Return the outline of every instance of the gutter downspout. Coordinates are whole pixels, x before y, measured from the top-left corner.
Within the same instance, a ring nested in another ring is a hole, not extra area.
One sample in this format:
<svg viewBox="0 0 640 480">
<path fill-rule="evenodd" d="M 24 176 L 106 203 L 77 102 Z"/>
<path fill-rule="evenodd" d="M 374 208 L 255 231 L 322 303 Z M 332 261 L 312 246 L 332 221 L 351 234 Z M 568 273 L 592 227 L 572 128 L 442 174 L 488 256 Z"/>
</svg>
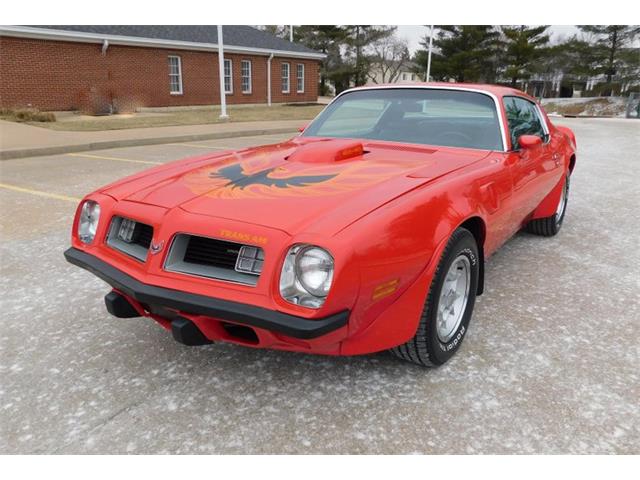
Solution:
<svg viewBox="0 0 640 480">
<path fill-rule="evenodd" d="M 272 105 L 271 82 L 271 62 L 274 56 L 274 52 L 273 54 L 272 52 L 268 58 L 267 65 L 267 105 L 270 106 Z"/>
<path fill-rule="evenodd" d="M 224 81 L 224 53 L 223 38 L 222 25 L 217 25 L 218 46 L 219 74 L 220 98 L 221 109 L 221 113 L 219 117 L 222 120 L 226 120 L 230 117 L 227 115 L 226 104 L 226 97 Z"/>
</svg>

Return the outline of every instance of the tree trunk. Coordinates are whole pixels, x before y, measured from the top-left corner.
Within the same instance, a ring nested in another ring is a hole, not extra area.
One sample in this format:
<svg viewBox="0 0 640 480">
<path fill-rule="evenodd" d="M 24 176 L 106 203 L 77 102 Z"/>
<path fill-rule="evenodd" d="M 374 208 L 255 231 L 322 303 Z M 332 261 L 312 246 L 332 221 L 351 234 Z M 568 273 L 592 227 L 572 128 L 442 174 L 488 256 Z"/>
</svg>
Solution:
<svg viewBox="0 0 640 480">
<path fill-rule="evenodd" d="M 615 55 L 617 48 L 617 31 L 614 30 L 612 40 L 607 71 L 607 84 L 611 84 L 614 71 L 614 65 Z"/>
<path fill-rule="evenodd" d="M 356 26 L 356 57 L 355 80 L 355 86 L 359 86 L 363 85 L 362 79 L 361 52 L 360 30 L 360 26 Z"/>
<path fill-rule="evenodd" d="M 517 88 L 517 76 L 516 78 L 515 76 L 511 78 L 511 86 L 515 88 L 516 86 Z"/>
</svg>

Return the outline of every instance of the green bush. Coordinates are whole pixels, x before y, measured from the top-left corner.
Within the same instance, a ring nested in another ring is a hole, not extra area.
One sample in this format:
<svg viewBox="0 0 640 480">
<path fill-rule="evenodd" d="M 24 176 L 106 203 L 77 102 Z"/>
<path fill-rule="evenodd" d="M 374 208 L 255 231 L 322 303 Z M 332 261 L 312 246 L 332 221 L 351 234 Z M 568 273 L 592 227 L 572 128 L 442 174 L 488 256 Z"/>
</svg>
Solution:
<svg viewBox="0 0 640 480">
<path fill-rule="evenodd" d="M 55 114 L 48 112 L 41 112 L 36 109 L 18 109 L 14 110 L 10 109 L 0 109 L 0 117 L 13 121 L 20 122 L 55 122 L 56 120 Z"/>
</svg>

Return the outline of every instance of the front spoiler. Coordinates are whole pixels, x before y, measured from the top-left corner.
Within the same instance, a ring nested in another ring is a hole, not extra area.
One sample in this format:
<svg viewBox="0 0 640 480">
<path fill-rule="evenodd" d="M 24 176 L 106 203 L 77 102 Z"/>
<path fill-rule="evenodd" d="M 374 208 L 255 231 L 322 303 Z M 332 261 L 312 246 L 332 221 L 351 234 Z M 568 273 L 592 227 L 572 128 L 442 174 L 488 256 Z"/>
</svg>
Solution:
<svg viewBox="0 0 640 480">
<path fill-rule="evenodd" d="M 350 318 L 348 309 L 320 319 L 309 319 L 241 303 L 149 285 L 141 282 L 94 256 L 75 248 L 70 248 L 63 253 L 67 261 L 91 272 L 118 290 L 142 304 L 162 306 L 192 314 L 206 316 L 280 333 L 287 336 L 300 339 L 309 339 L 316 338 L 345 326 Z"/>
</svg>

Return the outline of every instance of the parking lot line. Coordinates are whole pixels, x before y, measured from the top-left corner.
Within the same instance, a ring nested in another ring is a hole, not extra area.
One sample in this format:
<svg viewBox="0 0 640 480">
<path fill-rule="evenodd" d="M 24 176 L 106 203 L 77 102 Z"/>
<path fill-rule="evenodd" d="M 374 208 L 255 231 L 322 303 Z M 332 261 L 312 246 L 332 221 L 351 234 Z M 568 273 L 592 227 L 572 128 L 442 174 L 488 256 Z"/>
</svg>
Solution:
<svg viewBox="0 0 640 480">
<path fill-rule="evenodd" d="M 77 203 L 82 199 L 80 198 L 74 197 L 36 190 L 3 183 L 0 183 L 0 188 L 13 191 L 49 198 L 66 201 Z"/>
<path fill-rule="evenodd" d="M 137 163 L 144 164 L 159 165 L 163 162 L 158 162 L 142 160 L 129 159 L 114 157 L 105 156 L 89 154 L 81 153 L 68 153 L 67 156 L 81 157 L 85 158 L 103 160 L 108 160 L 124 162 L 131 163 Z"/>
<path fill-rule="evenodd" d="M 218 150 L 234 150 L 234 148 L 229 147 L 211 146 L 193 143 L 169 143 L 165 145 L 182 146 L 186 146 L 191 147 L 202 148 Z"/>
</svg>

